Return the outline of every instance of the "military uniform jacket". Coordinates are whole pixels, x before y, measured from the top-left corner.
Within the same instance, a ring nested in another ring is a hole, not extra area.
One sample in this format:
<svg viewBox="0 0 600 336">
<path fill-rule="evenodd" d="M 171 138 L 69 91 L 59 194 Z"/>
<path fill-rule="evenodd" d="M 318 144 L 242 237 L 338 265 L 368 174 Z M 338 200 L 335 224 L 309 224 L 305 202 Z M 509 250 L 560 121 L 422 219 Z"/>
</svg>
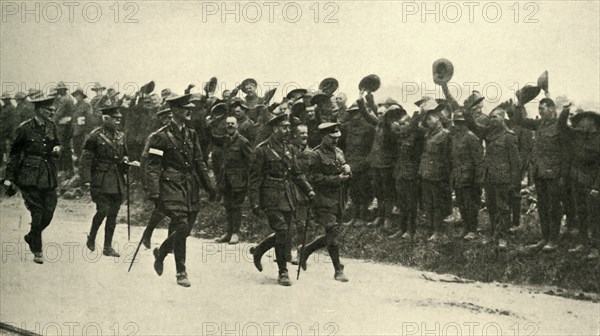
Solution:
<svg viewBox="0 0 600 336">
<path fill-rule="evenodd" d="M 57 187 L 57 175 L 52 151 L 54 147 L 60 145 L 55 124 L 51 120 L 46 120 L 44 124 L 40 125 L 34 117 L 18 126 L 16 133 L 16 137 L 12 145 L 6 171 L 6 178 L 15 182 L 18 187 L 34 187 L 40 189 L 53 189 Z"/>
<path fill-rule="evenodd" d="M 85 135 L 93 129 L 94 123 L 91 105 L 84 100 L 81 100 L 75 104 L 74 109 L 72 121 L 73 129 L 73 136 L 75 137 Z"/>
<path fill-rule="evenodd" d="M 123 132 L 115 130 L 113 135 L 106 127 L 101 127 L 92 131 L 86 139 L 83 148 L 80 165 L 80 174 L 83 183 L 90 183 L 91 193 L 118 194 L 123 194 L 126 190 L 126 182 L 124 178 L 124 174 L 128 168 L 124 163 L 124 158 L 127 154 Z"/>
<path fill-rule="evenodd" d="M 535 178 L 552 179 L 561 177 L 561 167 L 563 163 L 563 149 L 561 143 L 561 136 L 559 132 L 556 119 L 547 120 L 543 119 L 525 119 L 521 117 L 520 113 L 517 112 L 515 121 L 517 124 L 529 129 L 536 131 L 533 143 L 533 147 L 531 161 L 532 176 Z"/>
<path fill-rule="evenodd" d="M 483 159 L 483 148 L 480 140 L 475 134 L 468 130 L 460 130 L 455 128 L 451 134 L 451 144 L 452 164 L 451 183 L 456 188 L 481 185 L 482 181 L 482 175 L 481 166 Z"/>
<path fill-rule="evenodd" d="M 405 132 L 401 132 L 400 130 L 394 131 L 396 138 L 396 149 L 398 153 L 394 169 L 394 179 L 400 179 L 412 180 L 420 178 L 418 173 L 420 160 L 423 149 L 423 138 L 422 134 L 418 129 L 418 125 L 419 119 L 417 114 L 411 119 L 409 127 Z"/>
<path fill-rule="evenodd" d="M 148 150 L 145 168 L 145 176 L 144 181 L 146 192 L 150 195 L 158 195 L 160 201 L 167 210 L 191 212 L 199 210 L 199 184 L 203 185 L 206 190 L 212 190 L 196 132 L 190 128 L 183 126 L 181 132 L 175 122 L 171 123 L 152 133 L 148 141 Z"/>
<path fill-rule="evenodd" d="M 370 166 L 368 159 L 369 154 L 371 150 L 375 132 L 375 127 L 365 119 L 361 113 L 357 111 L 346 118 L 342 126 L 342 131 L 341 146 L 343 146 L 347 161 L 354 173 L 361 172 L 367 170 Z"/>
<path fill-rule="evenodd" d="M 470 114 L 465 114 L 465 118 L 469 127 L 478 137 L 486 142 L 486 147 L 483 164 L 482 165 L 483 179 L 486 183 L 499 184 L 516 184 L 520 183 L 521 179 L 520 171 L 521 165 L 517 143 L 517 139 L 514 133 L 507 129 L 494 130 L 490 127 L 485 127 L 475 122 Z"/>
<path fill-rule="evenodd" d="M 312 150 L 308 145 L 302 150 L 299 146 L 295 145 L 294 144 L 293 148 L 296 154 L 298 165 L 301 171 L 308 177 L 309 171 L 309 157 Z M 293 185 L 295 190 L 296 200 L 302 202 L 308 201 L 308 197 L 303 193 L 299 190 L 295 183 Z"/>
<path fill-rule="evenodd" d="M 594 190 L 600 190 L 600 132 L 587 132 L 580 130 L 571 128 L 567 125 L 568 111 L 563 111 L 560 115 L 558 121 L 558 126 L 559 130 L 572 144 L 573 152 L 570 172 L 573 180 L 581 184 L 585 185 Z"/>
<path fill-rule="evenodd" d="M 72 100 L 67 94 L 62 96 L 58 96 L 55 101 L 56 113 L 55 112 L 54 120 L 57 126 L 59 137 L 65 146 L 72 136 L 72 128 L 71 123 L 73 115 L 74 105 Z"/>
<path fill-rule="evenodd" d="M 321 146 L 317 146 L 309 155 L 309 181 L 315 190 L 316 196 L 314 208 L 326 209 L 335 212 L 340 211 L 341 192 L 342 182 L 339 176 L 343 171 L 342 167 L 346 162 L 342 150 L 336 147 L 332 150 L 325 149 Z"/>
<path fill-rule="evenodd" d="M 222 159 L 221 176 L 218 177 L 218 182 L 219 188 L 225 191 L 245 192 L 247 188 L 248 178 L 248 170 L 252 157 L 253 152 L 252 147 L 248 139 L 247 139 L 238 132 L 237 132 L 231 137 L 227 137 L 224 139 Z"/>
<path fill-rule="evenodd" d="M 451 169 L 450 135 L 449 131 L 445 129 L 440 125 L 437 129 L 431 130 L 425 135 L 423 152 L 420 160 L 419 173 L 423 180 L 434 181 L 449 181 L 450 177 Z"/>
<path fill-rule="evenodd" d="M 271 136 L 269 139 L 261 143 L 256 147 L 250 170 L 248 192 L 251 205 L 259 205 L 264 210 L 289 211 L 294 211 L 295 207 L 295 202 L 294 191 L 290 183 L 295 183 L 298 188 L 307 195 L 312 189 L 305 176 L 299 168 L 295 152 L 288 143 L 279 143 Z"/>
</svg>

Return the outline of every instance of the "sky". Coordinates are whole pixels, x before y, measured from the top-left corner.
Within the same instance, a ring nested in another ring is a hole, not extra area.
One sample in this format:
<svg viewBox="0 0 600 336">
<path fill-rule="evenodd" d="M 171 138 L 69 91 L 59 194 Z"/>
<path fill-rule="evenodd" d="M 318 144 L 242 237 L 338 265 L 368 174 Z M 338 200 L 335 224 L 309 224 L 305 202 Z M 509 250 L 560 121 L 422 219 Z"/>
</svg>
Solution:
<svg viewBox="0 0 600 336">
<path fill-rule="evenodd" d="M 365 75 L 376 74 L 381 78 L 381 88 L 375 95 L 377 100 L 392 96 L 403 104 L 410 104 L 425 95 L 442 97 L 432 80 L 432 63 L 439 58 L 450 59 L 455 69 L 451 84 L 454 95 L 462 102 L 473 88 L 483 92 L 488 110 L 502 101 L 514 97 L 515 90 L 528 83 L 532 85 L 545 70 L 549 72 L 551 96 L 565 95 L 577 104 L 597 109 L 600 101 L 600 1 L 458 1 L 454 2 L 418 1 L 279 1 L 262 2 L 182 1 L 75 2 L 20 2 L 2 0 L 0 28 L 0 80 L 3 91 L 14 92 L 32 87 L 46 88 L 64 80 L 70 87 L 82 86 L 87 90 L 96 81 L 128 94 L 147 81 L 154 80 L 158 90 L 167 87 L 180 94 L 189 83 L 197 84 L 196 92 L 212 75 L 218 77 L 220 88 L 231 89 L 245 78 L 252 77 L 258 80 L 260 93 L 277 85 L 276 101 L 294 87 L 316 89 L 322 78 L 333 77 L 339 80 L 339 92 L 345 92 L 352 101 L 358 94 L 358 83 Z"/>
</svg>

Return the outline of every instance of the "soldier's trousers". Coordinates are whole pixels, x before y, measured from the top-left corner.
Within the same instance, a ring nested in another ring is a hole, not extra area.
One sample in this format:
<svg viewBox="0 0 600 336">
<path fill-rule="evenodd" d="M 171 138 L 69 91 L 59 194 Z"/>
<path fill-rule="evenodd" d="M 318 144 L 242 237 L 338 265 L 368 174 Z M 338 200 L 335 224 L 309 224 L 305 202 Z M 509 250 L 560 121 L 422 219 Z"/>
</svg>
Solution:
<svg viewBox="0 0 600 336">
<path fill-rule="evenodd" d="M 275 249 L 275 254 L 277 261 L 279 272 L 279 274 L 287 272 L 286 248 L 288 233 L 292 223 L 293 213 L 290 211 L 266 210 L 265 213 L 271 228 L 275 233 L 275 238 L 273 241 L 273 246 Z M 264 251 L 269 250 L 271 246 L 266 246 Z"/>
<path fill-rule="evenodd" d="M 452 193 L 452 189 L 450 185 L 449 181 L 444 181 L 442 184 L 442 190 L 443 196 L 442 194 L 443 200 L 442 215 L 444 218 L 452 214 L 453 210 Z"/>
<path fill-rule="evenodd" d="M 307 256 L 311 254 L 315 251 L 323 247 L 327 247 L 332 262 L 336 271 L 341 269 L 341 265 L 339 257 L 339 250 L 341 243 L 341 230 L 338 224 L 341 219 L 341 213 L 336 213 L 328 208 L 316 208 L 315 211 L 317 221 L 325 230 L 325 235 L 317 238 L 306 247 L 306 252 L 302 253 Z"/>
<path fill-rule="evenodd" d="M 561 206 L 561 189 L 559 179 L 545 179 L 535 178 L 535 185 L 538 198 L 537 205 L 538 209 L 539 219 L 543 239 L 549 241 L 556 241 L 559 235 L 562 215 L 563 214 Z"/>
<path fill-rule="evenodd" d="M 354 205 L 354 212 L 353 218 L 368 220 L 368 207 L 373 200 L 373 194 L 371 181 L 372 177 L 368 170 L 366 169 L 358 172 L 353 172 L 352 178 L 348 180 L 349 184 L 349 193 Z"/>
<path fill-rule="evenodd" d="M 48 227 L 53 217 L 53 215 L 57 202 L 57 196 L 54 189 L 49 189 L 41 190 L 34 187 L 22 187 L 21 191 L 25 204 L 30 213 L 32 222 L 30 230 L 28 234 L 32 241 L 31 248 L 33 252 L 42 252 L 42 233 L 45 228 Z"/>
<path fill-rule="evenodd" d="M 560 187 L 561 189 L 561 199 L 563 214 L 566 215 L 566 224 L 567 228 L 571 229 L 576 227 L 577 223 L 577 217 L 576 207 L 573 203 L 574 196 L 573 193 L 573 185 L 572 181 L 570 174 L 565 174 L 562 182 Z"/>
<path fill-rule="evenodd" d="M 224 205 L 226 210 L 227 216 L 227 226 L 226 231 L 228 235 L 235 233 L 239 233 L 240 228 L 242 219 L 242 215 L 241 206 L 244 201 L 246 195 L 246 191 L 223 190 Z"/>
<path fill-rule="evenodd" d="M 159 202 L 155 202 L 155 205 L 151 215 L 147 226 L 143 234 L 144 238 L 149 240 L 152 236 L 154 230 L 157 226 L 163 219 L 168 217 L 164 211 L 163 211 L 158 203 Z"/>
<path fill-rule="evenodd" d="M 520 192 L 521 186 L 520 182 L 514 186 L 514 189 L 511 195 L 510 202 L 512 221 L 512 226 L 516 227 L 520 225 L 521 209 L 521 197 Z"/>
<path fill-rule="evenodd" d="M 592 237 L 592 245 L 596 248 L 600 248 L 600 197 L 590 195 L 591 190 L 589 186 L 575 181 L 573 184 L 573 189 L 574 203 L 576 206 L 579 235 L 582 243 L 587 244 L 589 239 L 588 234 L 591 229 Z"/>
<path fill-rule="evenodd" d="M 492 236 L 501 239 L 505 237 L 509 226 L 510 218 L 510 198 L 514 188 L 512 184 L 485 183 L 486 202 L 488 210 Z"/>
<path fill-rule="evenodd" d="M 83 133 L 72 137 L 74 138 L 72 139 L 73 145 L 73 150 L 78 159 L 79 160 L 82 154 L 85 138 L 87 134 Z"/>
<path fill-rule="evenodd" d="M 418 204 L 419 184 L 417 179 L 396 179 L 396 196 L 397 206 L 400 212 L 400 227 L 402 231 L 414 234 L 416 231 L 416 221 Z"/>
<path fill-rule="evenodd" d="M 422 187 L 423 207 L 429 222 L 429 231 L 440 232 L 442 229 L 443 212 L 446 205 L 446 201 L 444 194 L 444 184 L 440 181 L 436 181 L 422 180 Z"/>
<path fill-rule="evenodd" d="M 382 219 L 390 217 L 395 201 L 395 193 L 393 171 L 395 167 L 391 167 L 387 168 L 373 168 L 373 183 L 378 205 L 378 217 L 382 218 Z"/>
<path fill-rule="evenodd" d="M 104 247 L 106 248 L 111 247 L 114 232 L 116 225 L 116 221 L 119 210 L 123 200 L 123 196 L 120 194 L 112 194 L 98 193 L 92 192 L 92 199 L 96 204 L 96 213 L 93 218 L 90 230 L 90 240 L 94 242 L 98 231 L 105 218 L 106 220 L 105 226 Z"/>
<path fill-rule="evenodd" d="M 478 186 L 465 186 L 455 188 L 455 191 L 459 210 L 464 223 L 465 232 L 476 232 L 478 223 L 478 219 L 479 205 L 480 203 L 479 198 L 481 188 Z"/>
<path fill-rule="evenodd" d="M 295 215 L 293 219 L 293 224 L 289 231 L 288 236 L 286 247 L 286 255 L 288 260 L 292 259 L 291 258 L 291 251 L 293 246 L 299 246 L 302 244 L 302 240 L 304 236 L 304 232 L 306 224 L 307 214 L 309 203 L 303 202 L 298 202 L 296 205 Z M 308 225 L 306 229 L 306 242 L 310 242 L 313 238 L 314 229 L 312 220 L 309 220 Z"/>
<path fill-rule="evenodd" d="M 168 215 L 171 219 L 169 226 L 169 235 L 159 247 L 159 257 L 162 262 L 169 252 L 169 251 L 173 250 L 174 254 L 175 264 L 177 273 L 185 272 L 186 268 L 185 264 L 186 258 L 186 241 L 196 220 L 198 211 L 187 212 L 185 211 L 173 211 L 165 209 L 161 210 Z"/>
</svg>

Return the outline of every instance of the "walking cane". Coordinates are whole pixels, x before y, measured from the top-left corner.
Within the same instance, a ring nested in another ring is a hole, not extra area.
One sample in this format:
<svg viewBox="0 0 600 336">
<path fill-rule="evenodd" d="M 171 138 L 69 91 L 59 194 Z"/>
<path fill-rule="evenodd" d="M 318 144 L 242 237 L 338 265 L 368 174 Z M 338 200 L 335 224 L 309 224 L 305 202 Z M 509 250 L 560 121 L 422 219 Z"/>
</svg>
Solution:
<svg viewBox="0 0 600 336">
<path fill-rule="evenodd" d="M 141 246 L 144 238 L 144 234 L 142 234 L 142 237 L 139 242 L 132 258 L 132 260 L 129 267 L 128 271 L 129 273 L 131 269 L 136 257 Z"/>
<path fill-rule="evenodd" d="M 305 247 L 306 244 L 307 232 L 310 219 L 310 203 L 307 208 L 306 217 L 303 235 L 302 243 L 301 247 L 299 260 L 297 274 L 297 280 L 299 280 L 299 278 L 301 270 L 301 266 Z"/>
<path fill-rule="evenodd" d="M 128 164 L 127 168 L 126 175 L 127 182 L 126 184 L 127 202 L 127 221 L 128 237 L 128 241 L 130 241 L 130 168 Z"/>
</svg>

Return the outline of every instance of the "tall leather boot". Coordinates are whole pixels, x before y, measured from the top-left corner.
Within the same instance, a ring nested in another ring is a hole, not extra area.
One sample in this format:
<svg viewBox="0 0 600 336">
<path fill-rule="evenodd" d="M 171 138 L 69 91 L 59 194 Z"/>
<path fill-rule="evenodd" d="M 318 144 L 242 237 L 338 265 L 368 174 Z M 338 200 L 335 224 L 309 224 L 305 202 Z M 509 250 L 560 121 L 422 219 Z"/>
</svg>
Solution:
<svg viewBox="0 0 600 336">
<path fill-rule="evenodd" d="M 327 248 L 335 270 L 334 279 L 341 282 L 348 282 L 349 280 L 343 272 L 344 268 L 339 259 L 339 246 L 332 245 L 328 245 Z"/>
<path fill-rule="evenodd" d="M 267 251 L 275 246 L 275 240 L 276 242 L 275 234 L 272 234 L 257 245 L 257 246 L 250 248 L 250 253 L 253 254 L 253 258 L 255 267 L 261 272 L 263 270 L 261 262 L 262 257 Z"/>
<path fill-rule="evenodd" d="M 307 265 L 306 263 L 310 255 L 315 251 L 319 249 L 327 246 L 327 237 L 326 235 L 322 235 L 317 238 L 312 242 L 306 246 L 305 247 L 300 253 L 301 253 L 300 264 L 303 270 L 307 270 Z"/>
</svg>

